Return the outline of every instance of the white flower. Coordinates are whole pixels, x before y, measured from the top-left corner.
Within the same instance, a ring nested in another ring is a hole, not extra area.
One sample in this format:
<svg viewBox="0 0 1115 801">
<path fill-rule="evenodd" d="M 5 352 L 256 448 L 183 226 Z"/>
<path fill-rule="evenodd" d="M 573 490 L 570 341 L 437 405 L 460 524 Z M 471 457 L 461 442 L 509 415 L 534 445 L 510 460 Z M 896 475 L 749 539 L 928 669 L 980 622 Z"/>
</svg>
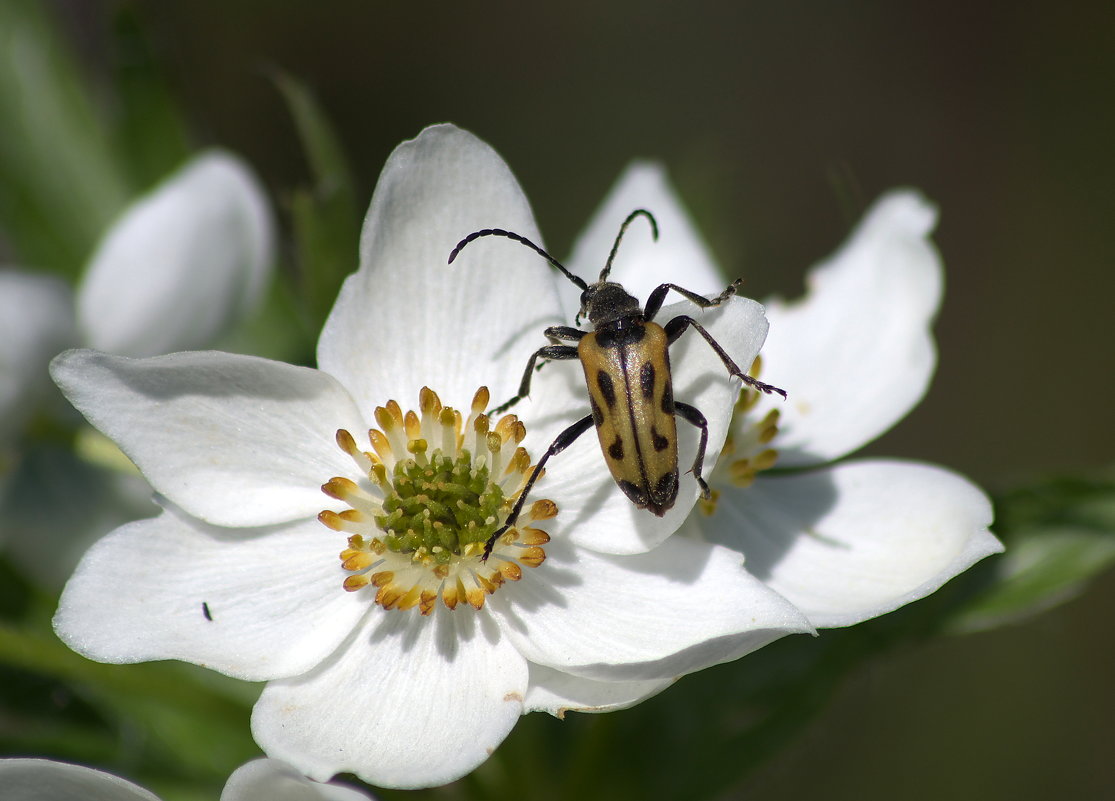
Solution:
<svg viewBox="0 0 1115 801">
<path fill-rule="evenodd" d="M 123 355 L 145 356 L 208 345 L 259 302 L 275 261 L 273 221 L 264 192 L 249 168 L 237 157 L 221 151 L 209 151 L 196 156 L 151 191 L 134 201 L 105 233 L 85 269 L 74 302 L 65 287 L 51 279 L 13 271 L 0 273 L 0 323 L 5 351 L 14 351 L 16 343 L 27 342 L 15 359 L 30 362 L 28 354 L 36 352 L 34 333 L 49 329 L 51 342 L 65 335 L 60 349 L 79 341 L 91 347 Z M 42 377 L 46 377 L 45 365 L 58 350 L 41 357 Z"/>
<path fill-rule="evenodd" d="M 123 355 L 144 356 L 202 346 L 212 341 L 259 302 L 274 263 L 274 231 L 267 199 L 253 174 L 238 158 L 217 150 L 199 155 L 126 209 L 103 237 L 86 268 L 75 300 L 61 280 L 13 269 L 0 270 L 0 444 L 14 436 L 15 422 L 28 416 L 43 386 L 48 386 L 47 365 L 55 354 L 77 343 Z"/>
<path fill-rule="evenodd" d="M 266 752 L 321 780 L 346 770 L 378 785 L 410 787 L 448 782 L 482 763 L 525 711 L 605 710 L 633 704 L 688 672 L 738 657 L 786 633 L 812 630 L 797 609 L 742 571 L 739 554 L 721 546 L 670 536 L 698 497 L 695 482 L 684 482 L 675 510 L 661 519 L 634 509 L 612 482 L 595 441 L 586 436 L 550 462 L 519 522 L 482 563 L 483 542 L 501 523 L 531 468 L 558 433 L 589 410 L 576 372 L 549 365 L 546 387 L 515 408 L 520 418 L 489 419 L 482 409 L 513 394 L 545 325 L 563 321 L 554 271 L 537 254 L 506 239 L 477 241 L 449 268 L 446 255 L 465 234 L 497 225 L 541 242 L 526 200 L 507 167 L 489 147 L 452 126 L 436 126 L 394 151 L 381 176 L 361 235 L 361 269 L 347 280 L 319 341 L 317 370 L 211 351 L 136 360 L 76 350 L 57 358 L 52 374 L 76 407 L 126 451 L 165 500 L 162 515 L 119 528 L 91 549 L 65 590 L 55 622 L 60 637 L 81 654 L 112 663 L 177 657 L 241 678 L 268 682 L 253 713 L 253 733 Z M 688 341 L 675 376 L 676 393 L 706 412 L 712 460 L 724 438 L 738 388 L 705 343 Z M 699 316 L 739 363 L 750 364 L 767 330 L 759 304 L 735 298 Z M 685 431 L 681 458 L 693 460 L 697 432 Z M 424 469 L 442 471 L 435 486 Z"/>
<path fill-rule="evenodd" d="M 788 401 L 746 392 L 733 421 L 729 443 L 709 480 L 717 499 L 687 521 L 685 532 L 730 547 L 745 556 L 747 570 L 801 609 L 815 627 L 846 626 L 884 613 L 929 594 L 980 559 L 1003 549 L 990 531 L 991 503 L 975 485 L 948 470 L 924 463 L 874 459 L 833 462 L 875 438 L 904 416 L 923 396 L 937 362 L 930 326 L 941 299 L 942 268 L 930 238 L 937 210 L 914 191 L 894 191 L 879 199 L 836 255 L 811 271 L 807 296 L 794 304 L 775 300 L 766 305 L 772 328 L 762 353 L 762 378 L 788 391 Z M 646 207 L 658 215 L 662 230 L 681 229 L 670 247 L 634 233 L 615 262 L 614 276 L 643 296 L 659 283 L 674 280 L 700 292 L 716 291 L 723 281 L 658 167 L 636 164 L 623 175 L 575 248 L 570 268 L 583 276 L 592 274 L 591 253 L 603 245 L 629 208 Z"/>
<path fill-rule="evenodd" d="M 154 794 L 124 779 L 100 770 L 51 760 L 26 758 L 2 758 L 0 762 L 0 785 L 4 790 L 4 798 L 13 801 L 73 801 L 78 798 L 93 801 L 160 801 Z M 232 773 L 220 797 L 221 801 L 368 801 L 372 796 L 354 788 L 337 784 L 321 784 L 308 779 L 280 761 L 268 759 L 258 759 L 245 764 Z"/>
<path fill-rule="evenodd" d="M 213 150 L 198 155 L 125 210 L 102 239 L 86 269 L 77 296 L 77 319 L 85 344 L 98 349 L 127 356 L 147 356 L 208 345 L 260 302 L 274 263 L 274 226 L 264 191 L 249 168 L 233 154 Z"/>
<path fill-rule="evenodd" d="M 49 391 L 48 363 L 53 356 L 78 343 L 124 355 L 144 356 L 202 346 L 212 342 L 259 304 L 275 261 L 273 221 L 264 191 L 248 167 L 239 158 L 218 150 L 198 155 L 126 209 L 105 234 L 86 267 L 75 298 L 68 286 L 55 278 L 12 270 L 0 270 L 0 479 L 8 485 L 0 494 L 0 543 L 40 581 L 59 587 L 91 540 L 112 528 L 100 525 L 151 513 L 133 500 L 139 480 L 130 475 L 96 475 L 99 470 L 45 447 L 31 447 L 19 438 L 32 415 L 61 418 L 62 399 Z M 50 493 L 55 481 L 76 482 L 78 475 L 89 483 L 87 494 L 96 497 L 96 512 L 85 506 L 78 521 L 67 519 L 67 504 L 58 505 Z"/>
</svg>

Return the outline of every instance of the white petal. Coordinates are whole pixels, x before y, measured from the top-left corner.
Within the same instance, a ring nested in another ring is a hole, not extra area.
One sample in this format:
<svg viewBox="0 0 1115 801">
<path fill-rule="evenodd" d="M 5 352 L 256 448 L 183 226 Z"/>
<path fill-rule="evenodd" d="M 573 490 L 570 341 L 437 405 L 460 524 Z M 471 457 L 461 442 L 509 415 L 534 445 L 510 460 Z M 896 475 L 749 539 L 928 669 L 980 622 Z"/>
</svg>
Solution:
<svg viewBox="0 0 1115 801">
<path fill-rule="evenodd" d="M 568 536 L 578 545 L 606 553 L 624 554 L 639 553 L 655 547 L 676 530 L 690 511 L 700 492 L 691 472 L 699 440 L 699 430 L 679 416 L 678 425 L 680 485 L 677 502 L 661 519 L 632 505 L 615 484 L 606 468 L 596 434 L 587 431 L 575 445 L 547 462 L 547 476 L 537 484 L 537 496 L 552 498 L 562 511 L 547 528 L 553 536 Z M 696 407 L 707 420 L 709 434 L 703 471 L 707 477 L 718 458 L 741 382 L 730 378 L 722 361 L 697 331 L 691 328 L 670 348 L 675 400 Z M 682 313 L 697 319 L 745 371 L 762 345 L 767 328 L 761 305 L 749 299 L 734 297 L 720 307 L 702 310 L 687 301 L 667 307 L 661 319 L 668 320 Z M 583 414 L 588 412 L 587 391 L 581 381 Z M 544 372 L 562 370 L 561 365 L 550 365 Z"/>
<path fill-rule="evenodd" d="M 781 453 L 780 465 L 787 466 L 829 461 L 856 449 L 887 430 L 921 400 L 936 365 L 936 351 L 930 328 L 942 294 L 942 268 L 939 255 L 929 237 L 936 223 L 936 208 L 914 191 L 897 191 L 883 196 L 869 211 L 842 248 L 808 275 L 809 292 L 799 303 L 768 302 L 767 313 L 772 329 L 763 351 L 764 379 L 787 390 L 790 400 L 782 406 L 782 421 L 776 445 Z"/>
<path fill-rule="evenodd" d="M 206 346 L 259 301 L 274 261 L 273 224 L 264 192 L 246 164 L 230 154 L 215 151 L 198 156 L 152 192 L 129 207 L 103 238 L 87 269 L 78 297 L 78 319 L 90 346 L 122 355 L 146 356 Z"/>
<path fill-rule="evenodd" d="M 552 269 L 544 259 L 522 245 L 501 237 L 485 237 L 468 246 L 451 266 L 446 259 L 459 240 L 479 229 L 498 228 L 512 230 L 542 245 L 530 208 L 509 168 L 490 147 L 472 135 L 450 125 L 438 125 L 396 148 L 383 170 L 363 226 L 360 270 L 346 281 L 319 340 L 318 365 L 344 382 L 369 418 L 373 407 L 393 398 L 403 404 L 416 403 L 419 389 L 426 384 L 439 393 L 444 403 L 466 411 L 477 386 L 488 385 L 494 403 L 513 396 L 530 354 L 546 342 L 540 330 L 561 321 Z"/>
<path fill-rule="evenodd" d="M 268 683 L 253 712 L 252 728 L 255 739 L 268 755 L 288 762 L 312 778 L 324 781 L 339 772 L 351 772 L 373 785 L 408 788 L 440 785 L 461 777 L 483 762 L 507 735 L 521 714 L 527 683 L 527 665 L 486 614 L 451 612 L 439 606 L 430 618 L 421 617 L 415 610 L 384 612 L 378 609 L 331 660 L 300 678 Z"/>
<path fill-rule="evenodd" d="M 329 655 L 367 612 L 367 603 L 342 589 L 345 576 L 337 556 L 345 546 L 344 538 L 313 520 L 265 529 L 220 529 L 202 524 L 170 508 L 158 517 L 125 525 L 96 543 L 88 552 L 64 590 L 54 622 L 56 632 L 73 650 L 98 661 L 120 664 L 171 658 L 191 662 L 243 679 L 262 680 L 301 674 Z"/>
<path fill-rule="evenodd" d="M 69 801 L 74 798 L 83 801 L 161 801 L 158 797 L 148 791 L 112 774 L 86 767 L 43 759 L 17 758 L 0 758 L 0 786 L 4 791 L 4 798 L 13 801 Z"/>
<path fill-rule="evenodd" d="M 640 681 L 596 681 L 531 663 L 530 668 L 530 684 L 526 697 L 526 711 L 543 711 L 562 719 L 567 712 L 597 713 L 613 711 L 628 708 L 662 691 L 674 683 L 675 679 Z"/>
<path fill-rule="evenodd" d="M 669 679 L 741 656 L 787 634 L 813 630 L 800 612 L 744 570 L 739 552 L 682 537 L 672 537 L 653 551 L 629 556 L 602 555 L 555 540 L 546 546 L 547 560 L 540 569 L 527 572 L 519 583 L 491 597 L 491 609 L 514 644 L 528 660 L 587 678 L 601 680 L 638 681 Z"/>
<path fill-rule="evenodd" d="M 311 516 L 334 503 L 321 492 L 320 485 L 334 476 L 351 474 L 354 464 L 335 444 L 336 429 L 345 428 L 355 434 L 366 427 L 345 389 L 323 372 L 258 358 L 214 352 L 192 352 L 135 360 L 81 349 L 60 355 L 52 365 L 52 375 L 69 399 L 91 423 L 116 442 L 137 465 L 155 489 L 192 514 L 215 525 L 265 525 Z"/>
<path fill-rule="evenodd" d="M 830 468 L 782 477 L 760 478 L 746 491 L 723 486 L 716 515 L 701 522 L 711 539 L 736 547 L 745 554 L 748 570 L 800 608 L 816 627 L 846 626 L 880 615 L 929 594 L 979 560 L 1002 549 L 1002 545 L 988 530 L 993 515 L 989 499 L 969 481 L 941 468 L 924 464 L 877 460 L 843 463 Z"/>
<path fill-rule="evenodd" d="M 590 283 L 596 280 L 607 259 L 622 223 L 632 211 L 642 208 L 651 212 L 658 222 L 659 240 L 655 242 L 646 219 L 636 219 L 628 229 L 616 254 L 610 279 L 620 283 L 633 295 L 644 301 L 653 289 L 664 283 L 675 283 L 700 294 L 717 295 L 728 283 L 718 269 L 689 216 L 675 195 L 662 165 L 646 162 L 635 162 L 627 167 L 576 242 L 567 267 Z M 567 316 L 571 318 L 579 310 L 579 291 L 570 283 L 568 290 L 563 289 L 563 298 L 568 308 Z"/>
<path fill-rule="evenodd" d="M 48 276 L 3 269 L 0 273 L 0 447 L 12 439 L 34 412 L 37 401 L 49 386 L 48 364 L 52 357 L 75 341 L 73 302 L 69 288 L 62 281 Z"/>
<path fill-rule="evenodd" d="M 336 784 L 325 784 L 312 781 L 287 764 L 278 760 L 264 758 L 248 762 L 233 772 L 221 794 L 220 801 L 368 801 L 372 796 L 355 788 Z"/>
</svg>

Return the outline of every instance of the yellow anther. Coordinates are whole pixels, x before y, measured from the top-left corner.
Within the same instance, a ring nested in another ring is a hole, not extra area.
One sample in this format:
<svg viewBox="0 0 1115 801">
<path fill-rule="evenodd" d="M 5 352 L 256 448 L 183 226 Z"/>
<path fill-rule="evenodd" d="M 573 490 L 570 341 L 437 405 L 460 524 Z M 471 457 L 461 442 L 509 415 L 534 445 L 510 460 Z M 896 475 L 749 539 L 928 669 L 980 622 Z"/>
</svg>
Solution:
<svg viewBox="0 0 1115 801">
<path fill-rule="evenodd" d="M 480 386 L 474 395 L 471 406 L 471 411 L 473 415 L 478 415 L 486 410 L 490 400 L 490 394 L 487 386 Z"/>
<path fill-rule="evenodd" d="M 424 387 L 419 394 L 419 411 L 405 411 L 393 400 L 373 410 L 378 427 L 368 431 L 369 451 L 363 451 L 348 430 L 336 431 L 337 446 L 358 466 L 352 477 L 338 476 L 323 485 L 323 491 L 351 507 L 342 511 L 324 510 L 318 517 L 325 527 L 351 536 L 339 555 L 343 569 L 352 574 L 344 578 L 343 589 L 352 592 L 373 586 L 375 602 L 386 609 L 417 609 L 422 615 L 431 615 L 440 598 L 448 609 L 460 608 L 462 600 L 477 609 L 506 582 L 520 580 L 524 568 L 541 565 L 549 535 L 526 524 L 552 518 L 558 510 L 554 502 L 540 498 L 524 510 L 518 526 L 507 529 L 486 555 L 487 536 L 502 525 L 533 471 L 527 451 L 516 445 L 526 437 L 526 426 L 512 414 L 493 422 L 484 410 L 491 398 L 483 387 L 474 396 L 467 432 L 460 412 L 442 404 L 436 392 Z"/>
<path fill-rule="evenodd" d="M 550 519 L 556 516 L 558 512 L 558 507 L 551 499 L 541 499 L 534 502 L 530 509 L 529 515 L 532 520 L 541 520 Z"/>
<path fill-rule="evenodd" d="M 414 411 L 408 410 L 405 415 L 404 420 L 404 429 L 408 439 L 415 439 L 421 436 L 422 429 L 419 417 Z"/>
<path fill-rule="evenodd" d="M 435 417 L 439 415 L 443 408 L 440 399 L 437 394 L 427 387 L 423 387 L 419 393 L 419 408 L 424 416 L 431 416 Z"/>
<path fill-rule="evenodd" d="M 320 487 L 324 493 L 329 496 L 339 500 L 347 500 L 359 494 L 359 489 L 357 485 L 349 479 L 342 477 L 334 477 Z"/>
<path fill-rule="evenodd" d="M 343 583 L 343 589 L 349 592 L 354 592 L 367 586 L 369 582 L 368 578 L 364 575 L 354 575 L 346 577 Z"/>
</svg>

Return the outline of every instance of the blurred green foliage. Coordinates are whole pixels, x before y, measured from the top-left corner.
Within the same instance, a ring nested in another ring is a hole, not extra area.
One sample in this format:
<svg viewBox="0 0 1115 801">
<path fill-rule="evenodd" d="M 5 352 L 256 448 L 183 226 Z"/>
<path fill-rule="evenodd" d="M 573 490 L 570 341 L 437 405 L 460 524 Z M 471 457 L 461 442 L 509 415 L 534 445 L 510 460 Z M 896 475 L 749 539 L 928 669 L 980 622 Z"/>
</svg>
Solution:
<svg viewBox="0 0 1115 801">
<path fill-rule="evenodd" d="M 130 197 L 170 169 L 186 153 L 178 117 L 148 61 L 143 61 L 135 26 L 121 28 L 121 52 L 132 51 L 130 63 L 120 63 L 116 82 L 91 81 L 82 70 L 71 47 L 57 29 L 47 7 L 37 0 L 8 0 L 0 6 L 0 102 L 5 122 L 0 128 L 0 223 L 24 265 L 42 267 L 75 279 L 97 240 Z"/>
</svg>

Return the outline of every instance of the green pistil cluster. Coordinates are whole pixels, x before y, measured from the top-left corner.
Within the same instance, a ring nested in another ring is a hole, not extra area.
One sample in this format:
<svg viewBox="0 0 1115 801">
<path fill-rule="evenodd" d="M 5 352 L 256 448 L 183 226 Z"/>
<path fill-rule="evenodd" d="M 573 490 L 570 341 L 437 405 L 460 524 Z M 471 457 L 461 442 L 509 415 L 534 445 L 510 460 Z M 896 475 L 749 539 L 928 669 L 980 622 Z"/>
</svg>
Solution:
<svg viewBox="0 0 1115 801">
<path fill-rule="evenodd" d="M 499 525 L 499 512 L 504 500 L 503 492 L 497 484 L 489 482 L 488 466 L 474 466 L 469 451 L 461 451 L 455 460 L 437 450 L 430 455 L 427 464 L 420 465 L 413 459 L 400 460 L 395 466 L 382 503 L 384 513 L 374 519 L 384 533 L 383 542 L 394 552 L 427 554 L 439 562 L 448 563 L 452 557 L 461 554 L 462 547 L 472 543 L 484 543 Z"/>
</svg>

